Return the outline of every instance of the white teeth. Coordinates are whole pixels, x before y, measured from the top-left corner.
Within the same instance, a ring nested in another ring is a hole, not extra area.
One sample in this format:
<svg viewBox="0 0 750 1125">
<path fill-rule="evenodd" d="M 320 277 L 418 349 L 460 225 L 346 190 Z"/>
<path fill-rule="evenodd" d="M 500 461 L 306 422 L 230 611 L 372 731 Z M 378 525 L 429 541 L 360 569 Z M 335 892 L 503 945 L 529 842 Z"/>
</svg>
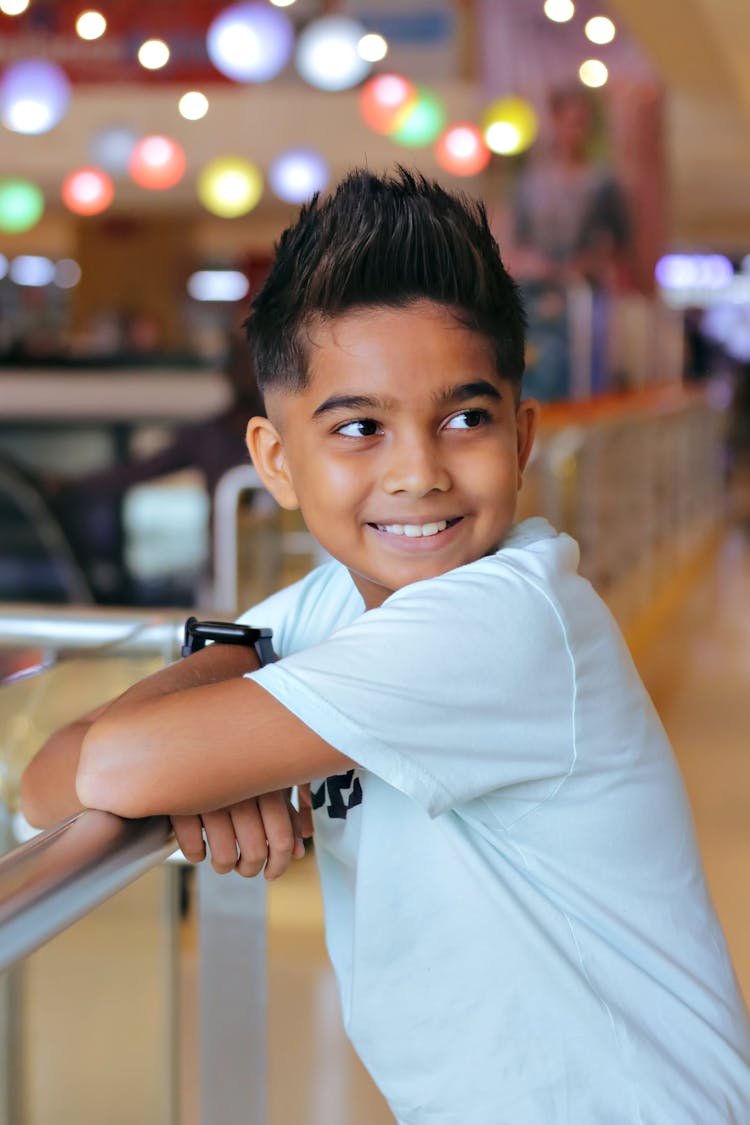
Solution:
<svg viewBox="0 0 750 1125">
<path fill-rule="evenodd" d="M 387 525 L 376 525 L 379 530 L 395 535 L 403 535 L 407 537 L 427 537 L 432 536 L 446 529 L 447 525 L 447 520 L 442 520 L 437 522 L 421 525 L 403 525 L 399 524 Z"/>
</svg>

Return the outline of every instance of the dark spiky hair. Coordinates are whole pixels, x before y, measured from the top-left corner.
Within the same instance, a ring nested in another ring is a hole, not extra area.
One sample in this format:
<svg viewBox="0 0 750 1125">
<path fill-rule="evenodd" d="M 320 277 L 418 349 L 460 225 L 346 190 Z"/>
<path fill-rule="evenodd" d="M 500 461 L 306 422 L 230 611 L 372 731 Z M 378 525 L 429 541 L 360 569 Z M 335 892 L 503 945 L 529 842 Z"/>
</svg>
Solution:
<svg viewBox="0 0 750 1125">
<path fill-rule="evenodd" d="M 448 192 L 438 184 L 401 168 L 393 175 L 378 176 L 364 169 L 353 170 L 327 199 L 316 195 L 279 239 L 271 271 L 252 304 L 246 326 L 261 390 L 297 391 L 307 382 L 309 328 L 357 308 L 378 307 L 403 308 L 423 298 L 450 308 L 460 322 L 483 335 L 492 347 L 498 374 L 512 382 L 519 394 L 524 365 L 525 319 L 517 288 L 502 264 L 498 246 L 490 230 L 484 206 L 466 196 Z"/>
</svg>

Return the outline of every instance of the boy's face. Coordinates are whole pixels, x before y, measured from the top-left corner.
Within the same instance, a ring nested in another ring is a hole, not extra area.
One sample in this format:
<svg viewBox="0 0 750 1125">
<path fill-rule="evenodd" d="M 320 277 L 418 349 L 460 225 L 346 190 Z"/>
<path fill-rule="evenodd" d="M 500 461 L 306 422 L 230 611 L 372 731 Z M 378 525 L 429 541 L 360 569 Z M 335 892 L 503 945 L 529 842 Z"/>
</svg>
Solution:
<svg viewBox="0 0 750 1125">
<path fill-rule="evenodd" d="M 392 592 L 415 581 L 438 575 L 495 551 L 513 521 L 522 472 L 530 454 L 539 406 L 530 400 L 515 408 L 512 385 L 497 375 L 489 343 L 479 334 L 461 325 L 448 309 L 423 299 L 403 309 L 377 307 L 353 311 L 312 329 L 308 385 L 297 393 L 274 391 L 265 396 L 269 419 L 253 418 L 248 427 L 248 446 L 258 472 L 281 506 L 300 509 L 310 530 L 326 550 L 347 567 L 368 608 L 380 605 Z"/>
</svg>

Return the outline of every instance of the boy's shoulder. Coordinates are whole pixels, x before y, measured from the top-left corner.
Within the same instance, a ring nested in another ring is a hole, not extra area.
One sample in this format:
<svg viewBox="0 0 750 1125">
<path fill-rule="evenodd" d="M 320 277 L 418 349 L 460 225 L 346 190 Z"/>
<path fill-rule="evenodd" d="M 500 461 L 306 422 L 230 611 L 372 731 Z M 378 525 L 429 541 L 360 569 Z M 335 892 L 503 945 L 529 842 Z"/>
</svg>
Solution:
<svg viewBox="0 0 750 1125">
<path fill-rule="evenodd" d="M 364 610 L 363 602 L 346 567 L 332 559 L 315 568 L 300 580 L 276 592 L 238 617 L 240 623 L 272 628 L 274 648 L 278 655 L 287 655 L 320 642 L 343 624 L 347 624 Z"/>
</svg>

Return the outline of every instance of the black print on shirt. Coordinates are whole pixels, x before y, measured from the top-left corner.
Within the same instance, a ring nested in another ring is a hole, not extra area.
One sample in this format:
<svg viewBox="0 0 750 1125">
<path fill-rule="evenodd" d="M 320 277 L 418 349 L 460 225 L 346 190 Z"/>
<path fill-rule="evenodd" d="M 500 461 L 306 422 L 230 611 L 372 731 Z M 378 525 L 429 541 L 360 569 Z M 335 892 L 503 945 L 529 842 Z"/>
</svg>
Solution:
<svg viewBox="0 0 750 1125">
<path fill-rule="evenodd" d="M 328 777 L 319 788 L 311 793 L 313 810 L 318 809 L 326 805 L 328 816 L 332 819 L 346 819 L 349 811 L 362 803 L 363 795 L 359 777 L 355 775 L 355 770 L 351 769 L 345 773 Z M 349 799 L 344 801 L 347 794 Z"/>
</svg>

